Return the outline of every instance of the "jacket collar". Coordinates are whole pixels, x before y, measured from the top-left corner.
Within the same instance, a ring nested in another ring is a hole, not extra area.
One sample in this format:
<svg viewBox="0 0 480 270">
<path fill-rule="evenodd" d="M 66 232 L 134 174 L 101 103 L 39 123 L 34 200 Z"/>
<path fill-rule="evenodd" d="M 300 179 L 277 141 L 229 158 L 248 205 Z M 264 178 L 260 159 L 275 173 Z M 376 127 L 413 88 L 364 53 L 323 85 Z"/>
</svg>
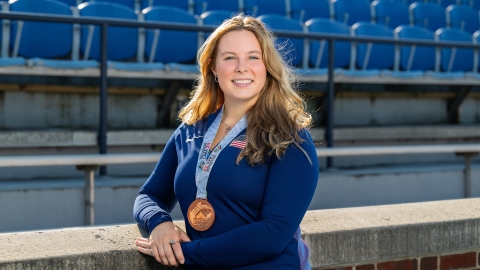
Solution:
<svg viewBox="0 0 480 270">
<path fill-rule="evenodd" d="M 207 118 L 206 125 L 206 129 L 207 131 L 210 126 L 214 121 L 217 116 L 221 110 L 221 108 L 217 109 L 214 113 L 210 114 Z"/>
</svg>

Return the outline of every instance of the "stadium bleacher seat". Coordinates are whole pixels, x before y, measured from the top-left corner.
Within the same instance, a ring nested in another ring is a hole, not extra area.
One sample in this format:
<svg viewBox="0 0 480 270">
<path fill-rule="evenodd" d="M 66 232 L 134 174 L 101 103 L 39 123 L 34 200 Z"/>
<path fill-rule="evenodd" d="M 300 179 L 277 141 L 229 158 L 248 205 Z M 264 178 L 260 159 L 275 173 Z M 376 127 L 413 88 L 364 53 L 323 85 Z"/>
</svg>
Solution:
<svg viewBox="0 0 480 270">
<path fill-rule="evenodd" d="M 407 6 L 401 2 L 383 1 L 375 1 L 371 3 L 372 7 L 372 15 L 376 23 L 384 25 L 393 29 L 399 26 L 404 25 L 409 25 L 409 10 Z"/>
<path fill-rule="evenodd" d="M 472 77 L 476 79 L 480 79 L 480 75 L 479 70 L 480 70 L 479 65 L 480 67 L 480 61 L 479 57 L 480 53 L 479 51 L 474 51 L 474 65 L 473 72 L 468 72 L 466 73 L 467 77 Z M 476 44 L 480 44 L 480 30 L 479 30 L 472 34 L 472 36 L 473 42 Z"/>
<path fill-rule="evenodd" d="M 434 0 L 430 2 L 437 4 L 438 4 L 444 7 L 445 8 L 451 5 L 456 5 L 460 4 L 460 1 L 458 0 Z"/>
<path fill-rule="evenodd" d="M 0 30 L 1 44 L 2 50 L 0 60 L 0 66 L 23 66 L 27 63 L 23 57 L 17 57 L 17 54 L 10 58 L 10 31 L 6 31 L 5 36 L 3 32 L 4 31 L 3 28 L 4 28 L 8 29 L 9 28 L 9 24 L 5 21 L 3 21 L 3 27 L 2 26 Z M 2 10 L 8 10 L 8 3 L 2 3 Z"/>
<path fill-rule="evenodd" d="M 480 10 L 480 1 L 476 0 L 472 0 L 471 2 L 470 0 L 470 6 L 475 9 L 478 10 Z"/>
<path fill-rule="evenodd" d="M 69 60 L 72 47 L 73 33 L 73 28 L 71 24 L 48 23 L 27 21 L 23 22 L 12 22 L 10 37 L 10 43 L 13 53 L 14 59 L 18 55 L 29 59 L 27 63 L 31 66 L 44 66 L 54 68 L 74 68 L 97 67 L 96 63 L 87 61 L 73 61 Z M 27 0 L 18 0 L 11 3 L 9 9 L 15 12 L 27 12 L 47 14 L 66 15 L 73 15 L 69 5 L 57 1 L 49 0 L 36 0 L 35 2 Z"/>
<path fill-rule="evenodd" d="M 57 0 L 55 1 L 59 1 L 64 3 L 70 6 L 77 6 L 84 2 L 83 0 Z"/>
<path fill-rule="evenodd" d="M 451 5 L 458 5 L 473 6 L 474 1 L 475 2 L 479 2 L 476 0 L 434 0 L 430 2 L 432 2 L 436 3 L 444 7 L 445 8 Z"/>
<path fill-rule="evenodd" d="M 140 9 L 140 5 L 139 0 L 86 0 L 89 2 L 103 2 L 115 4 L 122 5 L 134 10 L 138 10 Z"/>
<path fill-rule="evenodd" d="M 473 68 L 473 49 L 460 49 L 442 48 L 441 51 L 441 60 L 440 67 L 442 71 L 452 72 L 459 71 L 471 71 Z M 472 43 L 472 36 L 467 33 L 460 31 L 456 29 L 438 29 L 435 34 L 440 41 L 450 41 L 465 42 Z"/>
<path fill-rule="evenodd" d="M 356 46 L 355 64 L 359 70 L 350 70 L 344 74 L 352 76 L 379 76 L 381 71 L 392 68 L 394 63 L 394 45 L 389 44 L 359 43 Z M 356 36 L 367 36 L 388 37 L 393 38 L 394 36 L 392 31 L 390 28 L 376 24 L 365 22 L 354 23 L 352 27 L 352 33 Z"/>
<path fill-rule="evenodd" d="M 415 2 L 428 2 L 428 0 L 392 0 L 396 2 L 401 2 L 408 6 L 414 3 Z"/>
<path fill-rule="evenodd" d="M 243 5 L 243 1 L 233 0 L 195 0 L 195 14 L 200 14 L 204 13 L 208 11 L 216 10 L 229 11 L 232 13 L 236 13 L 243 12 L 244 7 L 239 5 L 241 2 Z"/>
<path fill-rule="evenodd" d="M 212 25 L 216 26 L 220 25 L 223 21 L 228 19 L 231 18 L 233 13 L 229 11 L 215 10 L 213 11 L 208 11 L 200 15 L 200 17 L 202 20 L 202 24 L 205 25 Z"/>
<path fill-rule="evenodd" d="M 224 21 L 230 18 L 232 18 L 231 17 L 233 13 L 229 11 L 214 10 L 212 11 L 208 11 L 200 15 L 198 23 L 202 25 L 207 25 L 218 26 Z M 198 47 L 200 47 L 210 34 L 211 33 L 199 32 L 198 35 Z"/>
<path fill-rule="evenodd" d="M 147 30 L 146 36 L 145 53 L 150 62 L 159 62 L 167 64 L 166 69 L 194 73 L 198 72 L 197 65 L 194 63 L 197 49 L 197 32 L 178 31 L 170 30 Z M 160 6 L 156 6 L 143 10 L 145 21 L 159 21 L 197 24 L 195 17 L 184 10 L 171 7 Z"/>
<path fill-rule="evenodd" d="M 449 27 L 459 29 L 467 32 L 471 34 L 480 29 L 479 15 L 479 11 L 472 8 L 468 6 L 462 5 L 452 5 L 446 8 L 447 16 L 447 23 Z"/>
<path fill-rule="evenodd" d="M 187 11 L 191 14 L 194 14 L 195 0 L 174 0 L 176 1 L 168 0 L 142 0 L 142 9 L 153 6 L 166 6 L 178 8 Z"/>
<path fill-rule="evenodd" d="M 289 19 L 291 17 L 290 0 L 284 1 L 285 0 L 278 1 L 280 0 L 244 0 L 245 9 L 246 15 L 251 15 L 255 17 L 265 14 L 275 14 L 285 16 Z"/>
<path fill-rule="evenodd" d="M 109 67 L 120 69 L 136 69 L 134 68 L 128 68 L 127 63 L 118 63 L 114 61 L 128 60 L 133 59 L 137 52 L 138 42 L 138 29 L 134 28 L 120 27 L 109 27 L 108 32 L 108 53 Z M 87 16 L 124 19 L 137 20 L 137 16 L 133 10 L 123 5 L 105 2 L 87 2 L 82 4 L 78 7 L 80 16 Z M 100 30 L 99 26 L 91 26 L 83 25 L 81 31 L 80 50 L 85 60 L 88 59 L 100 60 Z"/>
<path fill-rule="evenodd" d="M 308 58 L 308 66 L 314 69 L 304 73 L 305 76 L 312 76 L 325 74 L 329 71 L 327 70 L 329 53 L 329 44 L 325 41 L 315 41 L 311 40 L 309 45 Z M 317 19 L 311 19 L 304 24 L 309 32 L 338 34 L 350 35 L 350 28 L 343 24 L 335 21 L 319 18 Z M 348 68 L 350 61 L 351 42 L 337 41 L 334 44 L 334 67 L 336 68 L 335 72 L 339 72 L 338 68 Z"/>
<path fill-rule="evenodd" d="M 303 60 L 304 48 L 304 43 L 303 39 L 297 38 L 276 38 L 276 44 L 285 60 L 285 61 L 293 66 L 300 66 Z M 303 31 L 303 24 L 297 20 L 289 19 L 284 16 L 278 15 L 263 15 L 257 18 L 274 30 L 302 31 Z"/>
<path fill-rule="evenodd" d="M 27 21 L 23 22 L 23 26 L 19 31 L 18 23 L 13 23 L 11 29 L 11 35 L 10 44 L 13 50 L 15 46 L 16 34 L 20 35 L 20 41 L 18 49 L 18 55 L 29 58 L 35 57 L 50 58 L 60 57 L 67 55 L 70 51 L 72 47 L 72 24 L 43 23 Z M 19 12 L 27 12 L 49 14 L 72 15 L 70 6 L 53 0 L 39 0 L 34 2 L 27 0 L 19 0 L 10 4 L 10 11 Z"/>
<path fill-rule="evenodd" d="M 446 27 L 446 13 L 445 8 L 439 5 L 431 3 L 416 2 L 409 6 L 413 19 L 413 23 L 418 26 L 423 27 L 432 31 L 436 31 L 437 29 Z"/>
<path fill-rule="evenodd" d="M 357 22 L 371 22 L 371 12 L 370 5 L 367 1 L 363 0 L 333 0 L 334 14 L 334 19 L 343 23 L 350 26 Z"/>
<path fill-rule="evenodd" d="M 292 10 L 292 18 L 297 19 L 303 22 L 305 22 L 313 18 L 327 18 L 327 19 L 331 18 L 333 6 L 329 0 L 318 0 L 314 1 L 310 0 L 291 0 Z"/>
<path fill-rule="evenodd" d="M 395 53 L 399 55 L 395 64 L 394 72 L 388 73 L 391 76 L 404 78 L 423 77 L 425 71 L 432 71 L 435 66 L 435 48 L 422 46 L 411 45 L 409 46 L 401 46 L 397 52 Z M 434 33 L 426 29 L 416 26 L 405 25 L 396 28 L 394 31 L 396 38 L 403 39 L 418 39 L 431 41 L 435 41 Z"/>
</svg>

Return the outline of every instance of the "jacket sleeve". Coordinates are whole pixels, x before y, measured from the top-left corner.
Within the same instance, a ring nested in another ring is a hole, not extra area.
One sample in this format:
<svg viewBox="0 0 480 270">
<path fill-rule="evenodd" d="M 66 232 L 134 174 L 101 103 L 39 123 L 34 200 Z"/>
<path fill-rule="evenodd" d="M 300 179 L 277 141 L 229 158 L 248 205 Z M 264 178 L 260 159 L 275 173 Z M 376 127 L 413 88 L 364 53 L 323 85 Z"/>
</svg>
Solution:
<svg viewBox="0 0 480 270">
<path fill-rule="evenodd" d="M 154 170 L 140 190 L 134 204 L 134 217 L 138 223 L 150 233 L 156 226 L 163 222 L 172 220 L 170 213 L 176 205 L 177 201 L 174 191 L 174 179 L 178 162 L 175 140 L 177 132 L 174 132 L 166 145 Z"/>
<path fill-rule="evenodd" d="M 186 264 L 196 264 L 213 267 L 229 267 L 258 262 L 270 256 L 274 256 L 281 253 L 292 239 L 311 201 L 318 181 L 319 167 L 315 147 L 308 131 L 302 130 L 300 134 L 305 141 L 300 144 L 301 148 L 292 144 L 287 149 L 282 159 L 272 158 L 270 166 L 259 220 L 249 224 L 210 238 L 205 238 L 189 242 L 181 243 L 183 252 L 186 258 Z"/>
</svg>

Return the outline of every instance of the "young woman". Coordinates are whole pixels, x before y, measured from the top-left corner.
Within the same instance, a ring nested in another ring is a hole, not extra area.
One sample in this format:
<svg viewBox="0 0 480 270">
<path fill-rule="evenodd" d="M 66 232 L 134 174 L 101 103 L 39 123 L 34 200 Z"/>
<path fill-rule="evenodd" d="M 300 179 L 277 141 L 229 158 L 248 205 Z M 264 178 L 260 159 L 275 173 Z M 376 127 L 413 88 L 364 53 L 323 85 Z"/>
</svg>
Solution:
<svg viewBox="0 0 480 270">
<path fill-rule="evenodd" d="M 314 144 L 307 129 L 311 124 L 311 116 L 304 111 L 304 102 L 292 88 L 293 77 L 288 66 L 275 48 L 273 36 L 259 20 L 248 16 L 238 15 L 226 21 L 214 31 L 199 50 L 198 57 L 201 73 L 190 102 L 179 113 L 182 123 L 170 138 L 154 171 L 140 191 L 134 206 L 134 215 L 138 223 L 150 232 L 150 239 L 138 238 L 136 243 L 140 252 L 153 256 L 164 265 L 185 264 L 186 269 L 309 269 L 307 246 L 300 237 L 299 225 L 312 199 L 318 178 L 319 168 Z M 186 233 L 173 224 L 169 213 L 178 201 L 186 221 Z"/>
</svg>

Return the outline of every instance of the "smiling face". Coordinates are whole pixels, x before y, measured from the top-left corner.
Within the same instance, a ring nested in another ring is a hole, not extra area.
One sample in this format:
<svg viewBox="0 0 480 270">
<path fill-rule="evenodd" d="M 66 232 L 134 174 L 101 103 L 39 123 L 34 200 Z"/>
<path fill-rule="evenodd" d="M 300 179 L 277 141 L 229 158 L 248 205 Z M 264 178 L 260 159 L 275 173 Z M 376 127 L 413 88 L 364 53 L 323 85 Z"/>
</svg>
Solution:
<svg viewBox="0 0 480 270">
<path fill-rule="evenodd" d="M 264 86 L 266 81 L 266 68 L 263 62 L 261 47 L 256 37 L 251 31 L 244 30 L 232 31 L 225 34 L 219 41 L 212 71 L 218 78 L 219 85 L 224 94 L 225 104 L 235 104 L 243 106 L 252 107 L 256 102 L 260 93 Z"/>
</svg>

